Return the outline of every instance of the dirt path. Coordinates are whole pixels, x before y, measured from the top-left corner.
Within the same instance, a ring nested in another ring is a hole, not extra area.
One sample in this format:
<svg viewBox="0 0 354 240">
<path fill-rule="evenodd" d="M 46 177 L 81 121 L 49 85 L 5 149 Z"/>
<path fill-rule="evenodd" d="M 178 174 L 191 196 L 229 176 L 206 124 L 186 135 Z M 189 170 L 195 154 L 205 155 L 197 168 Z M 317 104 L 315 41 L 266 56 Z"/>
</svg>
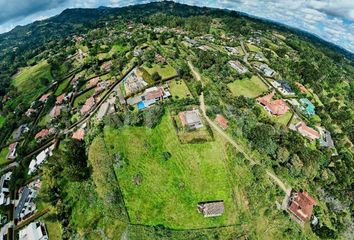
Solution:
<svg viewBox="0 0 354 240">
<path fill-rule="evenodd" d="M 200 104 L 200 108 L 204 117 L 210 126 L 220 135 L 225 139 L 232 145 L 234 146 L 237 151 L 242 153 L 245 157 L 245 158 L 249 160 L 251 164 L 260 164 L 255 160 L 247 153 L 246 152 L 242 146 L 240 145 L 226 133 L 213 121 L 206 115 L 206 109 L 203 92 L 202 92 L 199 98 Z M 291 189 L 291 187 L 287 187 L 285 183 L 276 176 L 275 174 L 268 170 L 266 170 L 267 175 L 288 195 L 290 195 Z M 199 73 L 194 67 L 191 62 L 187 62 L 193 74 L 198 81 L 201 81 L 201 77 Z"/>
</svg>

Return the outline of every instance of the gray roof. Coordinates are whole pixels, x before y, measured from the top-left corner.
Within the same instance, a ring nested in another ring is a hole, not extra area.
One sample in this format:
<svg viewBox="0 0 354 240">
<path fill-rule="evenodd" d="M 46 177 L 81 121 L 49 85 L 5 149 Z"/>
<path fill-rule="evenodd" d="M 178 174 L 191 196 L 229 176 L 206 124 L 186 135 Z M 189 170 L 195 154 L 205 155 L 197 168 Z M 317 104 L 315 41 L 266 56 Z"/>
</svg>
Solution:
<svg viewBox="0 0 354 240">
<path fill-rule="evenodd" d="M 223 214 L 224 212 L 224 203 L 221 199 L 221 201 L 203 202 L 197 204 L 199 205 L 197 207 L 199 212 L 203 214 L 205 218 L 206 217 L 210 217 L 219 216 Z"/>
<path fill-rule="evenodd" d="M 27 186 L 25 186 L 22 193 L 17 206 L 15 210 L 14 215 L 15 219 L 19 219 L 20 217 L 21 212 L 24 207 L 25 203 L 26 203 L 29 195 L 30 195 L 31 191 Z"/>
<path fill-rule="evenodd" d="M 197 112 L 198 111 L 192 110 L 194 111 L 186 111 L 185 114 L 186 123 L 189 125 L 198 124 L 202 123 L 201 122 L 200 118 Z"/>
</svg>

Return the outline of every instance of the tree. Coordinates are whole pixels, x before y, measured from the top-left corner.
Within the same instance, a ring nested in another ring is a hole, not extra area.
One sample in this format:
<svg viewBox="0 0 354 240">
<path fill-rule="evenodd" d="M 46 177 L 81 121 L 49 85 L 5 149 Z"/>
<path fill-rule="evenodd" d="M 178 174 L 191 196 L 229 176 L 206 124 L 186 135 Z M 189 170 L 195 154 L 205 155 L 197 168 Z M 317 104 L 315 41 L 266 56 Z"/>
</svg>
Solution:
<svg viewBox="0 0 354 240">
<path fill-rule="evenodd" d="M 153 81 L 157 82 L 158 81 L 162 79 L 162 78 L 158 72 L 154 72 L 151 77 Z"/>
</svg>

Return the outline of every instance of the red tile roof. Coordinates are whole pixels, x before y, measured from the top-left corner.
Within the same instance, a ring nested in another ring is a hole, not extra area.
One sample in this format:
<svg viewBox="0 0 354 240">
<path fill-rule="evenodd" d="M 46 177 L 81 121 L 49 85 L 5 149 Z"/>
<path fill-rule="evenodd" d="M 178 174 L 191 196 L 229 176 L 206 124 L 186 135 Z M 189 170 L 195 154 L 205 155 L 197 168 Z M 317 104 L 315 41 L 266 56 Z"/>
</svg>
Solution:
<svg viewBox="0 0 354 240">
<path fill-rule="evenodd" d="M 288 206 L 288 210 L 303 222 L 310 220 L 312 214 L 313 206 L 317 204 L 316 200 L 311 197 L 308 193 L 304 191 L 300 191 L 300 192 L 293 193 L 291 197 L 291 202 L 289 208 Z"/>
<path fill-rule="evenodd" d="M 54 129 L 52 128 L 50 129 L 43 129 L 35 135 L 35 139 L 40 139 L 49 135 L 53 133 L 54 131 Z"/>
<path fill-rule="evenodd" d="M 185 116 L 185 112 L 179 112 L 179 114 L 178 115 L 181 122 L 184 127 L 186 124 Z"/>
<path fill-rule="evenodd" d="M 15 142 L 9 145 L 9 150 L 7 155 L 7 159 L 10 160 L 16 159 L 14 158 L 16 157 L 15 154 L 16 148 L 18 144 L 18 142 Z"/>
<path fill-rule="evenodd" d="M 228 126 L 228 120 L 224 118 L 221 114 L 217 114 L 216 117 L 216 119 L 215 119 L 218 124 L 224 129 L 226 129 Z"/>
<path fill-rule="evenodd" d="M 295 127 L 298 132 L 309 139 L 310 140 L 314 140 L 319 138 L 320 136 L 319 132 L 312 128 L 307 126 L 303 121 L 300 121 Z"/>
<path fill-rule="evenodd" d="M 145 95 L 145 99 L 148 100 L 150 100 L 158 98 L 162 98 L 164 96 L 164 92 L 162 88 L 160 87 L 157 89 L 149 92 Z"/>
<path fill-rule="evenodd" d="M 273 92 L 265 96 L 257 98 L 257 101 L 262 105 L 266 107 L 270 110 L 273 115 L 282 115 L 286 113 L 289 109 L 289 108 L 285 102 L 281 99 L 276 100 L 272 101 L 270 100 L 272 99 L 274 95 L 274 90 Z"/>
<path fill-rule="evenodd" d="M 307 90 L 301 83 L 297 82 L 295 83 L 297 87 L 298 87 L 302 94 L 303 93 L 307 92 Z"/>
<path fill-rule="evenodd" d="M 61 106 L 56 105 L 55 107 L 54 105 L 54 107 L 50 113 L 50 116 L 54 118 L 55 118 L 59 116 L 60 116 L 61 112 Z"/>
<path fill-rule="evenodd" d="M 84 129 L 78 129 L 77 131 L 73 133 L 72 138 L 78 140 L 83 140 L 84 136 L 85 136 L 85 132 Z"/>
<path fill-rule="evenodd" d="M 65 96 L 64 92 L 63 94 L 57 97 L 56 100 L 56 104 L 60 105 L 60 103 L 61 105 L 64 100 Z"/>
<path fill-rule="evenodd" d="M 51 93 L 47 93 L 47 94 L 42 95 L 40 99 L 38 100 L 42 102 L 43 102 L 47 101 L 48 97 L 52 94 Z"/>
<path fill-rule="evenodd" d="M 87 99 L 85 103 L 82 107 L 80 111 L 82 113 L 80 114 L 84 114 L 86 113 L 94 106 L 95 102 L 95 101 L 94 97 L 91 97 Z"/>
<path fill-rule="evenodd" d="M 91 81 L 90 79 L 86 86 L 86 88 L 90 88 L 96 86 L 97 84 L 100 80 L 100 78 L 98 77 L 94 77 L 96 78 L 92 78 Z"/>
</svg>

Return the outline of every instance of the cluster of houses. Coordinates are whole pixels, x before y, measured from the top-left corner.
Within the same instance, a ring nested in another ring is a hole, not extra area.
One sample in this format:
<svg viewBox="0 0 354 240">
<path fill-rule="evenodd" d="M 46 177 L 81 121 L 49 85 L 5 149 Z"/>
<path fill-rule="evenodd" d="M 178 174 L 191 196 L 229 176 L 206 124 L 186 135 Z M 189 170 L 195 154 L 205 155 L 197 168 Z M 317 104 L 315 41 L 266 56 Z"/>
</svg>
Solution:
<svg viewBox="0 0 354 240">
<path fill-rule="evenodd" d="M 38 169 L 48 157 L 52 156 L 55 145 L 54 144 L 47 148 L 46 148 L 39 153 L 34 159 L 32 159 L 29 165 L 28 175 L 31 175 L 37 171 Z"/>
</svg>

